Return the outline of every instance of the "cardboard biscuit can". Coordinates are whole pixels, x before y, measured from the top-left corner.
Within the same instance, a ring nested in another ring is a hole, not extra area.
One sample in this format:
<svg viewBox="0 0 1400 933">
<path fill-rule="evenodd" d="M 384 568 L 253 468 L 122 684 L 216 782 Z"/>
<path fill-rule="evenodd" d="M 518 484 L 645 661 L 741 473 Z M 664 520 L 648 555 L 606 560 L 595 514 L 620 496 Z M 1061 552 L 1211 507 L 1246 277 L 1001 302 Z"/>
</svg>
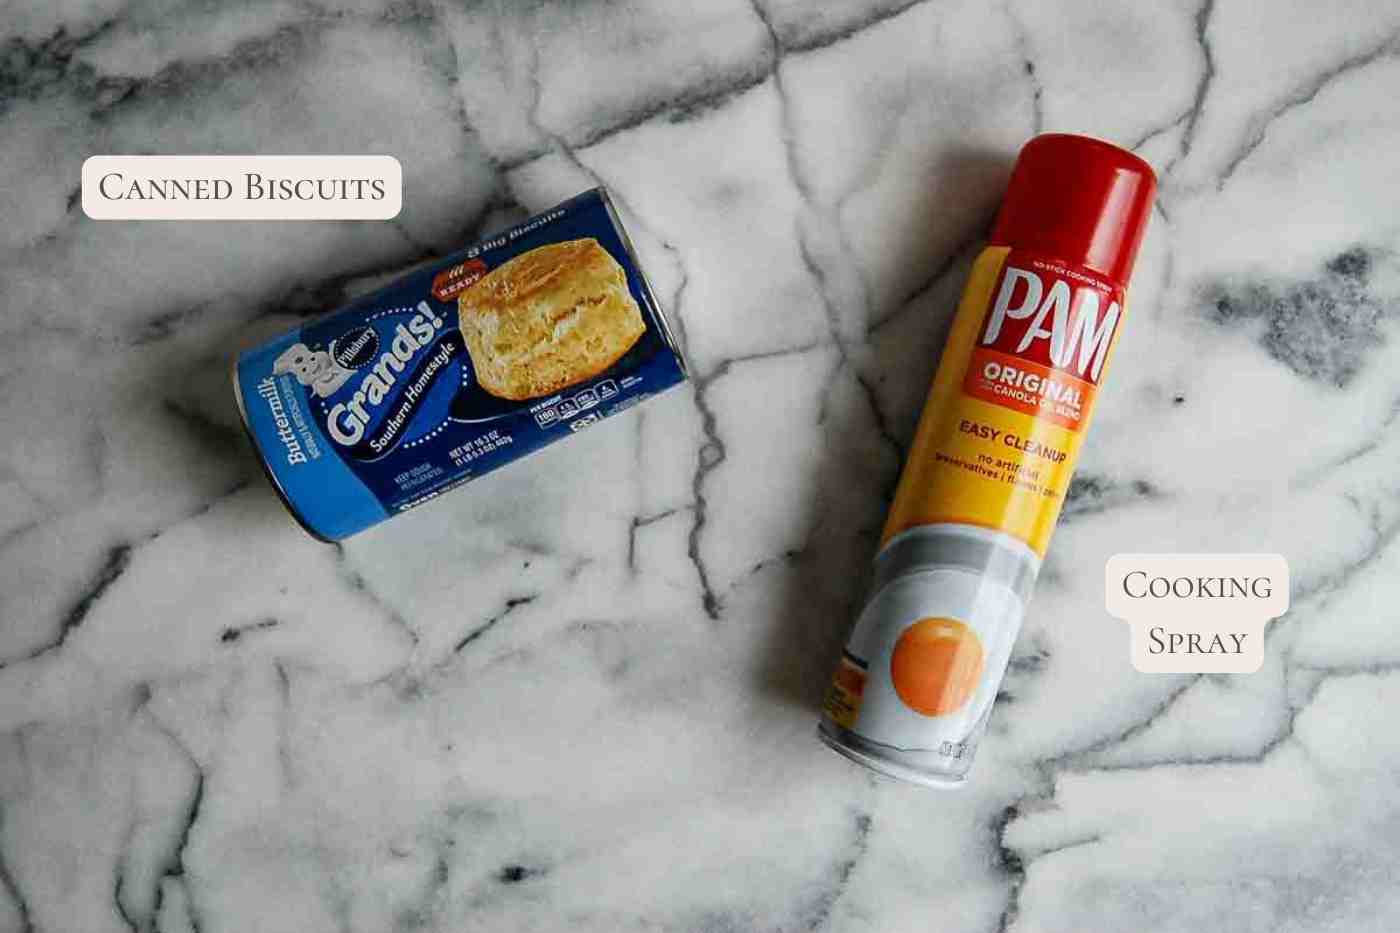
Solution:
<svg viewBox="0 0 1400 933">
<path fill-rule="evenodd" d="M 439 259 L 320 319 L 239 355 L 232 378 L 242 420 L 274 488 L 302 527 L 320 540 L 339 540 L 425 502 L 683 382 L 686 366 L 606 191 L 595 188 L 479 243 Z"/>
</svg>

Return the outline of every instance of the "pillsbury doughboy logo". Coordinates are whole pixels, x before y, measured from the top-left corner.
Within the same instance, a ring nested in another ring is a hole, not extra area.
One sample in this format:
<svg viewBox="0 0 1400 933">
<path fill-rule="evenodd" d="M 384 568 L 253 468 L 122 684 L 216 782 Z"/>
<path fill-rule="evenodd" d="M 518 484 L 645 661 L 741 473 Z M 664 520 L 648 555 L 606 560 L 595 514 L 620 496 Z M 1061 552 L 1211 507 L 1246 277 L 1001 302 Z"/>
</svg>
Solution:
<svg viewBox="0 0 1400 933">
<path fill-rule="evenodd" d="M 353 373 L 338 364 L 326 350 L 313 349 L 299 341 L 286 349 L 274 362 L 272 375 L 294 375 L 301 385 L 308 388 L 318 397 L 328 397 L 346 383 Z"/>
</svg>

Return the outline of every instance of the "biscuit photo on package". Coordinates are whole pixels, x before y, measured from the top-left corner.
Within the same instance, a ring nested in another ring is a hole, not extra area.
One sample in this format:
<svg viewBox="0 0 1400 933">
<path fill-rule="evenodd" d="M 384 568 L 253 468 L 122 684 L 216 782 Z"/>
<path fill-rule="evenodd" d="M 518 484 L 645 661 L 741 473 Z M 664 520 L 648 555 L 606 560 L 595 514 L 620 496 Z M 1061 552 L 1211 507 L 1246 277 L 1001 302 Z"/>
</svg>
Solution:
<svg viewBox="0 0 1400 933">
<path fill-rule="evenodd" d="M 433 262 L 367 297 L 238 356 L 234 374 L 235 393 L 246 428 L 276 492 L 306 530 L 324 540 L 339 540 L 528 454 L 685 380 L 685 369 L 677 347 L 606 192 L 595 188 L 491 238 Z"/>
<path fill-rule="evenodd" d="M 639 306 L 630 293 L 622 266 L 595 239 L 587 238 L 539 247 L 512 259 L 466 288 L 458 299 L 460 327 L 482 388 L 503 399 L 520 400 L 555 392 L 595 376 L 617 362 L 639 339 L 646 328 Z"/>
</svg>

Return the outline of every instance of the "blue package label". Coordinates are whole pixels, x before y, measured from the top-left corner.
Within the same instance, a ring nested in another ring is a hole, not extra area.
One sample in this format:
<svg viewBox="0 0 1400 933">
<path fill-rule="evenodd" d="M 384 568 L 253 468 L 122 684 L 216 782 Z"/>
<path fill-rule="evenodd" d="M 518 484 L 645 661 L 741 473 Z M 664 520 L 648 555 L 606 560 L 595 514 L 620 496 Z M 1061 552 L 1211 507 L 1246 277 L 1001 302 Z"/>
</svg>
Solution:
<svg viewBox="0 0 1400 933">
<path fill-rule="evenodd" d="M 596 188 L 472 247 L 437 261 L 321 319 L 239 355 L 233 381 L 244 421 L 274 486 L 303 526 L 321 539 L 340 540 L 684 381 L 685 369 L 665 321 L 605 192 Z"/>
</svg>

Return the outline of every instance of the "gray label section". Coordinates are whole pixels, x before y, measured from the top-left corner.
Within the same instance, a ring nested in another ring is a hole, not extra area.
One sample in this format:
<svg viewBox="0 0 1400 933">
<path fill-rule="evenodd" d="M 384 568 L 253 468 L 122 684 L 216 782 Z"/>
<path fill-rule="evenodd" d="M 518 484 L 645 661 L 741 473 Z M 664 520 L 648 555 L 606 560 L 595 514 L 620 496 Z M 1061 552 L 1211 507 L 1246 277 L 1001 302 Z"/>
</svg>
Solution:
<svg viewBox="0 0 1400 933">
<path fill-rule="evenodd" d="M 877 555 L 870 592 L 872 596 L 893 580 L 907 575 L 945 568 L 956 568 L 969 570 L 1010 588 L 1023 602 L 1028 602 L 1041 562 L 1025 544 L 1010 536 L 966 525 L 941 524 L 913 528 L 898 535 Z"/>
</svg>

